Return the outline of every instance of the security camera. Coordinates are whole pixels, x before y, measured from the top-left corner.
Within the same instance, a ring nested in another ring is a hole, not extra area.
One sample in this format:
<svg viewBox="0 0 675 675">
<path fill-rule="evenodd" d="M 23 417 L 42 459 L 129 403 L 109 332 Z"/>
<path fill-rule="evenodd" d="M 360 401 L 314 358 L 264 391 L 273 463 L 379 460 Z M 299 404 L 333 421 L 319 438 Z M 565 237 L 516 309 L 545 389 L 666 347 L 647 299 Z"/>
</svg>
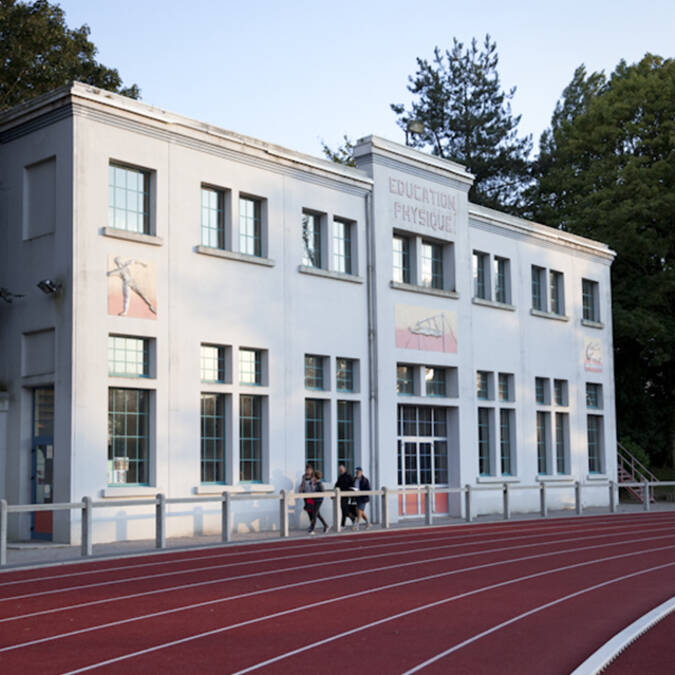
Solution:
<svg viewBox="0 0 675 675">
<path fill-rule="evenodd" d="M 37 287 L 44 293 L 48 295 L 54 295 L 62 290 L 62 285 L 50 279 L 45 279 L 37 282 Z"/>
</svg>

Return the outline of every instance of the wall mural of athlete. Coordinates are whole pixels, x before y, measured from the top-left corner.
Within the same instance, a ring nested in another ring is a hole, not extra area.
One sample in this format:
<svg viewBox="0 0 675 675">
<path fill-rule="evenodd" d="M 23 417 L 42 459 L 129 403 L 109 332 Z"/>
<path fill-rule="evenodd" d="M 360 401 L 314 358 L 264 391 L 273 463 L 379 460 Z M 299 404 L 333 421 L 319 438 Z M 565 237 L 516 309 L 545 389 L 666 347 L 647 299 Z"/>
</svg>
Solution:
<svg viewBox="0 0 675 675">
<path fill-rule="evenodd" d="M 134 259 L 126 259 L 120 256 L 113 256 L 109 259 L 107 276 L 109 277 L 108 302 L 109 313 L 140 318 L 155 318 L 157 314 L 154 264 Z M 143 304 L 131 302 L 134 297 L 138 298 Z"/>
</svg>

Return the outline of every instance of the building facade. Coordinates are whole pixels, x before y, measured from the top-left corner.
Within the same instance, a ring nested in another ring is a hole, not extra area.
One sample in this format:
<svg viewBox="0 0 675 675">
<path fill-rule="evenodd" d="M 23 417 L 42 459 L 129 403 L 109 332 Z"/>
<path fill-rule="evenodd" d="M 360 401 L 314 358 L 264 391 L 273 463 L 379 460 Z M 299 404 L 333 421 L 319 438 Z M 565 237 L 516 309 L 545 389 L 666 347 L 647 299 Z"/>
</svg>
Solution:
<svg viewBox="0 0 675 675">
<path fill-rule="evenodd" d="M 462 167 L 371 135 L 355 146 L 356 168 L 341 166 L 175 115 L 77 82 L 0 115 L 0 180 L 3 186 L 0 285 L 18 296 L 0 305 L 0 494 L 11 503 L 79 501 L 84 495 L 107 500 L 164 493 L 171 497 L 238 491 L 275 491 L 294 488 L 307 460 L 323 471 L 325 483 L 335 482 L 338 462 L 362 466 L 375 487 L 417 485 L 454 486 L 563 480 L 600 481 L 617 478 L 609 268 L 614 254 L 605 245 L 468 203 L 472 176 Z M 96 541 L 153 536 L 153 511 L 143 506 L 96 510 Z M 21 518 L 12 524 L 14 536 L 78 541 L 79 512 Z M 170 507 L 167 533 L 177 535 L 218 530 L 219 510 L 202 505 Z M 277 508 L 243 501 L 234 517 L 241 530 L 273 527 Z M 423 512 L 416 496 L 406 496 L 393 509 L 401 519 Z M 499 510 L 502 496 L 485 491 L 475 505 L 479 514 Z M 436 512 L 460 515 L 461 500 L 438 494 Z M 536 510 L 537 494 L 514 493 L 513 510 Z M 606 487 L 584 492 L 588 505 L 608 502 Z M 551 506 L 571 504 L 572 495 L 559 491 Z"/>
</svg>

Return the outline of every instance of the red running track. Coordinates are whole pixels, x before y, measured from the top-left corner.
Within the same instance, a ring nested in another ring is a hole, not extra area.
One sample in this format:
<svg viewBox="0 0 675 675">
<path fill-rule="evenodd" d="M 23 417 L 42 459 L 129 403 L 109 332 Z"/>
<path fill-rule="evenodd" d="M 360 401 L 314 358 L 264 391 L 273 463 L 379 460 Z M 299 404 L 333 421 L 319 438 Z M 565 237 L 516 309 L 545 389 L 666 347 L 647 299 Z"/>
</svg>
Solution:
<svg viewBox="0 0 675 675">
<path fill-rule="evenodd" d="M 109 673 L 260 672 L 336 673 L 351 670 L 382 673 L 426 672 L 481 673 L 569 673 L 616 633 L 675 594 L 675 513 L 664 512 L 428 528 L 391 532 L 379 531 L 303 540 L 232 546 L 0 573 L 0 670 L 1 674 L 97 672 Z"/>
</svg>

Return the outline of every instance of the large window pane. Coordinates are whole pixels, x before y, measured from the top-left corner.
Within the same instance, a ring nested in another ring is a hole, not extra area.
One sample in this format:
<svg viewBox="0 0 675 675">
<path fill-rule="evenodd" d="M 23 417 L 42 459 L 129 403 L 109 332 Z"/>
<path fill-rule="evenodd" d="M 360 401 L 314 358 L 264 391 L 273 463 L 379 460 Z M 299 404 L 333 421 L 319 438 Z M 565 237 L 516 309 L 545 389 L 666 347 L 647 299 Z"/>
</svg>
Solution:
<svg viewBox="0 0 675 675">
<path fill-rule="evenodd" d="M 225 200 L 224 191 L 206 187 L 201 187 L 201 245 L 209 247 L 223 249 L 225 248 Z"/>
<path fill-rule="evenodd" d="M 225 396 L 221 394 L 201 394 L 201 483 L 224 483 L 225 477 Z"/>
<path fill-rule="evenodd" d="M 351 251 L 352 247 L 352 225 L 344 221 L 333 220 L 333 270 L 348 274 L 352 274 L 352 255 Z"/>
<path fill-rule="evenodd" d="M 315 268 L 320 268 L 322 263 L 321 248 L 322 248 L 321 235 L 321 217 L 317 214 L 303 213 L 302 218 L 303 259 L 303 265 Z"/>
<path fill-rule="evenodd" d="M 262 256 L 261 219 L 261 201 L 257 199 L 241 197 L 239 201 L 239 222 L 240 244 L 240 251 L 245 254 L 257 256 Z"/>
<path fill-rule="evenodd" d="M 147 484 L 149 472 L 148 462 L 149 450 L 149 394 L 148 390 L 113 388 L 109 388 L 108 422 L 108 439 L 109 483 L 114 484 Z"/>
<path fill-rule="evenodd" d="M 109 227 L 140 233 L 150 234 L 149 191 L 149 172 L 138 169 L 111 164 L 109 168 Z"/>
<path fill-rule="evenodd" d="M 354 445 L 355 441 L 354 418 L 354 403 L 350 401 L 337 401 L 337 441 L 338 463 L 344 463 L 348 472 L 353 475 L 354 471 Z"/>
<path fill-rule="evenodd" d="M 245 482 L 262 482 L 262 396 L 240 395 L 240 481 Z"/>
<path fill-rule="evenodd" d="M 323 400 L 307 399 L 305 403 L 305 462 L 311 464 L 315 469 L 324 473 L 324 448 L 325 444 L 324 433 L 324 408 L 325 404 Z"/>
</svg>

